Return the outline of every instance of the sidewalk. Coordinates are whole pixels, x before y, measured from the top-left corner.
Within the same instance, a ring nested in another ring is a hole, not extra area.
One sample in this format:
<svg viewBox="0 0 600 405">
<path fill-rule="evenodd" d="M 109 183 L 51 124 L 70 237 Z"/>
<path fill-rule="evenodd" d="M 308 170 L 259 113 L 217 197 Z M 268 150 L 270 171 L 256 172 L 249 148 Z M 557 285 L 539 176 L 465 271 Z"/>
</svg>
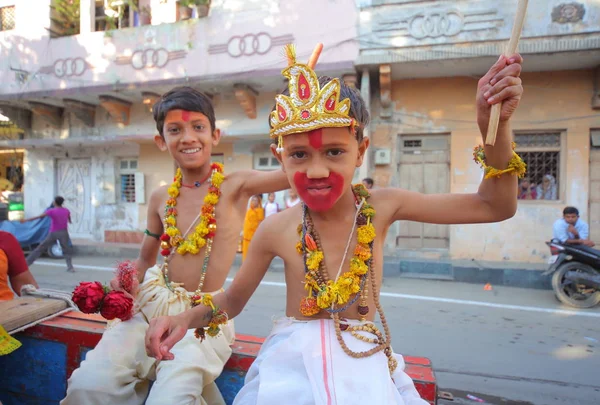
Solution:
<svg viewBox="0 0 600 405">
<path fill-rule="evenodd" d="M 464 260 L 434 259 L 428 260 L 412 258 L 404 258 L 392 256 L 385 256 L 383 272 L 385 278 L 396 277 L 430 279 L 482 284 L 500 285 L 516 287 L 542 289 L 551 289 L 550 277 L 541 275 L 547 268 L 546 264 L 505 262 L 486 262 L 471 260 Z M 125 259 L 134 259 L 139 255 L 140 244 L 108 243 L 74 239 L 73 242 L 76 255 L 115 257 Z M 270 267 L 271 271 L 283 272 L 283 261 L 277 257 Z M 232 266 L 241 266 L 241 254 L 238 254 Z"/>
</svg>

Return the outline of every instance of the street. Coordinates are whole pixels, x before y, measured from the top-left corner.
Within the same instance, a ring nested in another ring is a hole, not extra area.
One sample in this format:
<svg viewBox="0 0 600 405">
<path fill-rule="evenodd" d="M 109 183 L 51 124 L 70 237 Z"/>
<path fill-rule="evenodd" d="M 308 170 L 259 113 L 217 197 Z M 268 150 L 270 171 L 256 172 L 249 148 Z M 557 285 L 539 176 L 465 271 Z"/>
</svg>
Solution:
<svg viewBox="0 0 600 405">
<path fill-rule="evenodd" d="M 485 291 L 481 285 L 429 280 L 391 278 L 385 280 L 382 288 L 381 301 L 390 324 L 394 351 L 403 354 L 428 357 L 432 361 L 440 390 L 454 394 L 454 402 L 439 400 L 440 404 L 475 404 L 482 401 L 489 404 L 581 405 L 600 403 L 600 308 L 589 310 L 576 310 L 562 306 L 550 291 L 493 286 L 492 291 Z M 64 261 L 42 258 L 30 268 L 42 288 L 71 290 L 81 281 L 99 281 L 105 283 L 111 279 L 117 258 L 80 256 L 74 258 L 76 273 L 66 273 Z M 270 332 L 272 316 L 284 316 L 285 293 L 283 272 L 269 272 L 242 314 L 235 320 L 237 333 L 265 336 Z M 233 268 L 230 277 L 236 274 Z"/>
</svg>

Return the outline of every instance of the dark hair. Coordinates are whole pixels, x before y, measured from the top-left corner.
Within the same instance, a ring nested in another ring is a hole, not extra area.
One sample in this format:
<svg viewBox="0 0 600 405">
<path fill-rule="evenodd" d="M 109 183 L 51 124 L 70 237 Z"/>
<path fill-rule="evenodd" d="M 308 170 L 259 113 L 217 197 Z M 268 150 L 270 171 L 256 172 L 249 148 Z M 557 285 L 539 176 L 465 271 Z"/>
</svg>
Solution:
<svg viewBox="0 0 600 405">
<path fill-rule="evenodd" d="M 574 214 L 578 216 L 579 216 L 579 212 L 577 208 L 571 206 L 567 206 L 569 207 L 564 208 L 563 213 L 563 215 Z"/>
<path fill-rule="evenodd" d="M 360 92 L 358 90 L 347 85 L 340 79 L 340 100 L 346 99 L 346 98 L 350 100 L 350 109 L 349 116 L 355 119 L 358 124 L 355 128 L 357 141 L 362 141 L 364 134 L 364 128 L 369 124 L 370 116 Z M 326 76 L 321 76 L 318 80 L 321 89 L 334 78 Z M 289 88 L 287 87 L 279 94 L 289 95 Z M 272 129 L 272 126 L 269 117 L 269 124 Z M 272 110 L 275 110 L 276 106 L 274 106 Z"/>
<path fill-rule="evenodd" d="M 177 87 L 164 94 L 153 106 L 153 115 L 159 134 L 164 137 L 163 131 L 164 121 L 166 116 L 169 111 L 179 109 L 189 111 L 199 112 L 205 115 L 209 120 L 211 127 L 211 133 L 215 128 L 215 114 L 211 99 L 207 95 L 192 88 L 184 86 L 185 87 Z"/>
<path fill-rule="evenodd" d="M 57 196 L 54 198 L 54 202 L 57 206 L 61 207 L 62 206 L 64 202 L 64 198 L 61 196 Z"/>
<path fill-rule="evenodd" d="M 374 184 L 374 180 L 371 178 L 367 177 L 362 180 L 371 186 L 375 185 Z"/>
</svg>

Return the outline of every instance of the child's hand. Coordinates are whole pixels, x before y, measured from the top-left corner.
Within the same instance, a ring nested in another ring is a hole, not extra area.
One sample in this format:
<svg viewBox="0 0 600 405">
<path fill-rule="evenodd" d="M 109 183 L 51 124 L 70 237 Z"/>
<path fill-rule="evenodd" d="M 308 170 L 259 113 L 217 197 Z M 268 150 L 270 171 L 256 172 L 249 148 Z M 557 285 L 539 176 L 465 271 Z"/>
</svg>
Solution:
<svg viewBox="0 0 600 405">
<path fill-rule="evenodd" d="M 500 122 L 509 120 L 516 109 L 523 94 L 523 88 L 519 77 L 521 72 L 521 65 L 523 60 L 520 54 L 516 53 L 508 58 L 501 56 L 498 60 L 479 81 L 476 99 L 477 109 L 477 121 L 483 133 L 487 132 L 487 127 L 489 120 L 492 105 L 503 102 L 500 117 Z"/>
<path fill-rule="evenodd" d="M 171 352 L 172 347 L 184 337 L 189 327 L 189 323 L 183 316 L 161 316 L 151 320 L 145 338 L 145 342 L 146 352 L 149 357 L 153 357 L 159 360 L 173 360 L 174 356 Z"/>
</svg>

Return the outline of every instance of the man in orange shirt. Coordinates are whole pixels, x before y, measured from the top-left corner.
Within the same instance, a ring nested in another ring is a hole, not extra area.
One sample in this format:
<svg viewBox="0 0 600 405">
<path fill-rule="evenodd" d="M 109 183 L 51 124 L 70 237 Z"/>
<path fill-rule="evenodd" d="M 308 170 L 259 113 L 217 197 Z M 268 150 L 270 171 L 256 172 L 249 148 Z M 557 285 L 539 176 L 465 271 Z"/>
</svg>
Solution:
<svg viewBox="0 0 600 405">
<path fill-rule="evenodd" d="M 0 301 L 9 300 L 14 298 L 13 290 L 20 296 L 22 286 L 29 284 L 33 285 L 38 289 L 38 285 L 28 268 L 23 252 L 17 239 L 10 233 L 4 231 L 0 231 Z M 11 287 L 9 287 L 9 280 Z"/>
</svg>

